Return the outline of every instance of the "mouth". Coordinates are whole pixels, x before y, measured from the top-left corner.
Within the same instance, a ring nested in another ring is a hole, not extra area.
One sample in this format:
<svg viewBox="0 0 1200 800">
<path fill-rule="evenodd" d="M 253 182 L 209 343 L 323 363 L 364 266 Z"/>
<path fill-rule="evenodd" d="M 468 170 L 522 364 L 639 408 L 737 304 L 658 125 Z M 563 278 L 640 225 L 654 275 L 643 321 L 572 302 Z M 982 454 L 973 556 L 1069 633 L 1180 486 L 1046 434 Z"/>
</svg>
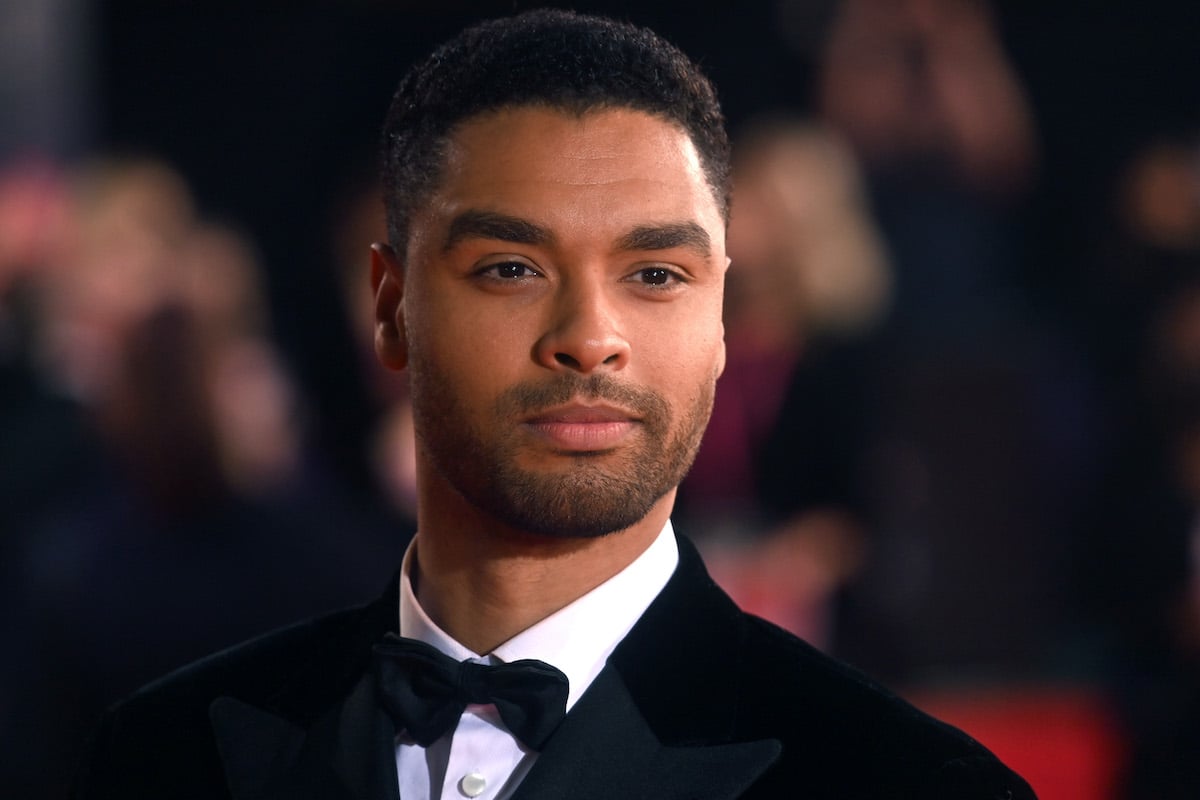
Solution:
<svg viewBox="0 0 1200 800">
<path fill-rule="evenodd" d="M 549 443 L 554 449 L 573 454 L 598 453 L 614 449 L 630 437 L 641 424 L 640 418 L 632 412 L 613 406 L 602 404 L 589 404 L 576 402 L 540 411 L 525 420 L 524 425 L 536 435 Z"/>
</svg>

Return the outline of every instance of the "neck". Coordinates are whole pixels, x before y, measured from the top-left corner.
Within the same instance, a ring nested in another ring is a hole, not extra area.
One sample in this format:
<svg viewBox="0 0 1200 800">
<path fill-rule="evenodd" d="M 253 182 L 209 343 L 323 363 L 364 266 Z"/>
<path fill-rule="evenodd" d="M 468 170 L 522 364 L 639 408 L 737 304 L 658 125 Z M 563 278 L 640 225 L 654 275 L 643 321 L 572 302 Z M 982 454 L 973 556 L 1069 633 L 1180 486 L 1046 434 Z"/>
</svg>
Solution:
<svg viewBox="0 0 1200 800">
<path fill-rule="evenodd" d="M 439 627 L 475 653 L 485 654 L 580 597 L 623 570 L 648 548 L 667 522 L 674 499 L 674 490 L 662 497 L 642 520 L 625 530 L 594 538 L 559 538 L 536 535 L 508 527 L 482 514 L 451 488 L 437 482 L 421 494 L 415 570 L 415 591 L 422 608 Z"/>
</svg>

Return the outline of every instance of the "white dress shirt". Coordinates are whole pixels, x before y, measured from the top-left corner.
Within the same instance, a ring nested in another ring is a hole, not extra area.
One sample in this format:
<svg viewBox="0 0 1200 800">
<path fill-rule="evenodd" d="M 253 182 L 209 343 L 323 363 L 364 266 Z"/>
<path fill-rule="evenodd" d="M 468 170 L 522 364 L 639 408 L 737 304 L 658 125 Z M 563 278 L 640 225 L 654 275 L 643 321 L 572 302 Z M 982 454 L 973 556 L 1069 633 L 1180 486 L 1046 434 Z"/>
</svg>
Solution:
<svg viewBox="0 0 1200 800">
<path fill-rule="evenodd" d="M 678 562 L 678 548 L 669 521 L 651 545 L 631 564 L 603 584 L 484 655 L 470 651 L 437 626 L 423 611 L 412 589 L 411 574 L 417 538 L 405 554 L 400 578 L 399 631 L 405 637 L 420 640 L 456 659 L 489 664 L 532 658 L 551 664 L 563 672 L 569 680 L 568 712 L 596 677 L 613 651 L 669 580 Z M 521 746 L 500 720 L 494 705 L 468 705 L 455 729 L 425 749 L 402 734 L 397 736 L 396 759 L 401 800 L 503 800 L 510 795 L 535 762 L 538 754 Z"/>
</svg>

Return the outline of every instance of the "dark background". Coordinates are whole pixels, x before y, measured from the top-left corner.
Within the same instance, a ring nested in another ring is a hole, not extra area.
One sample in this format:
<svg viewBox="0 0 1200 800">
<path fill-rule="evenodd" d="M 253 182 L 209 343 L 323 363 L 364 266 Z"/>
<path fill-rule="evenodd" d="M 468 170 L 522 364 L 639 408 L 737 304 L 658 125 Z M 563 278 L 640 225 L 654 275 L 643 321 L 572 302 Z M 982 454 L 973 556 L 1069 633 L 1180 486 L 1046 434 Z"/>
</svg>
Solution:
<svg viewBox="0 0 1200 800">
<path fill-rule="evenodd" d="M 35 525 L 4 540 L 4 578 L 20 594 L 9 639 L 22 643 L 47 615 L 58 620 L 53 648 L 12 659 L 0 673 L 0 743 L 27 751 L 8 760 L 34 786 L 61 785 L 101 704 L 172 666 L 204 652 L 348 597 L 366 599 L 392 569 L 403 542 L 388 516 L 363 523 L 361 558 L 346 558 L 327 597 L 282 560 L 302 551 L 314 573 L 333 570 L 330 553 L 354 550 L 355 513 L 379 504 L 366 453 L 377 413 L 342 296 L 334 230 L 342 204 L 374 179 L 376 137 L 394 86 L 411 62 L 471 21 L 540 5 L 522 2 L 335 0 L 284 3 L 171 0 L 16 0 L 0 14 L 0 96 L 20 99 L 0 111 L 0 158 L 32 145 L 68 169 L 92 156 L 154 156 L 180 171 L 195 194 L 201 215 L 242 229 L 256 243 L 266 275 L 274 335 L 304 396 L 306 442 L 337 497 L 312 513 L 305 505 L 215 522 L 197 517 L 185 550 L 125 540 L 122 516 L 100 535 L 86 510 L 74 538 L 89 581 L 13 581 L 33 572 L 20 546 L 59 562 L 56 541 Z M 1182 548 L 1200 505 L 1196 497 L 1157 502 L 1164 483 L 1135 460 L 1123 465 L 1118 432 L 1141 438 L 1144 429 L 1120 419 L 1122 388 L 1136 376 L 1113 373 L 1102 352 L 1136 330 L 1099 267 L 1116 220 L 1112 199 L 1121 170 L 1146 142 L 1168 134 L 1195 143 L 1200 124 L 1200 5 L 1182 0 L 992 3 L 999 34 L 1031 107 L 1040 154 L 1033 184 L 1004 214 L 1019 253 L 995 306 L 1012 315 L 1001 336 L 964 344 L 965 363 L 953 363 L 968 401 L 960 404 L 934 362 L 923 377 L 920 359 L 867 412 L 904 421 L 945 480 L 930 524 L 937 577 L 913 608 L 884 607 L 872 627 L 850 624 L 869 647 L 838 652 L 886 678 L 943 688 L 967 677 L 985 688 L 1031 682 L 1054 691 L 1003 708 L 1024 708 L 1026 725 L 1008 734 L 1052 770 L 1063 770 L 1063 751 L 1037 744 L 1051 720 L 1083 720 L 1063 738 L 1068 744 L 1108 720 L 1106 709 L 1118 705 L 1127 746 L 1171 762 L 1156 775 L 1194 769 L 1200 651 L 1149 650 L 1125 628 L 1154 624 L 1160 588 L 1187 573 Z M 813 112 L 819 47 L 833 4 L 816 0 L 691 3 L 573 3 L 652 27 L 699 61 L 716 83 L 733 133 L 763 112 Z M 919 581 L 919 557 L 893 524 L 877 547 L 889 574 L 878 597 L 902 597 L 905 580 Z M 128 669 L 83 703 L 54 665 L 97 678 L 96 663 L 123 662 Z M 75 501 L 64 485 L 48 480 L 37 498 L 55 514 Z M 250 613 L 263 599 L 247 588 L 264 584 L 289 588 L 260 617 Z M 978 493 L 996 505 L 974 509 L 964 484 L 984 485 L 998 475 L 1013 483 Z M 2 27 L 17 20 L 52 20 L 46 39 Z M 204 639 L 192 621 L 207 611 L 231 625 Z M 1011 369 L 1014 378 L 989 398 L 991 374 Z M 0 459 L 0 479 L 15 476 L 29 463 Z M 1196 776 L 1181 772 L 1183 796 L 1196 797 Z M 1019 415 L 1031 395 L 1037 400 L 1035 425 Z M 1054 475 L 1057 449 L 1077 460 Z M 1122 495 L 1129 495 L 1128 520 L 1112 512 Z M 960 332 L 942 320 L 936 334 L 952 339 Z M 1021 509 L 1022 499 L 1045 500 L 1048 508 Z M 1200 247 L 1187 254 L 1197 279 Z M 923 345 L 918 357 L 954 349 Z M 362 282 L 366 286 L 367 243 L 363 241 Z M 885 648 L 888 626 L 899 647 Z"/>
<path fill-rule="evenodd" d="M 373 169 L 376 133 L 396 81 L 410 62 L 469 21 L 538 5 L 518 2 L 302 2 L 282 4 L 108 0 L 96 8 L 96 143 L 101 150 L 158 154 L 177 166 L 192 183 L 206 212 L 241 223 L 257 238 L 265 254 L 278 334 L 328 426 L 352 425 L 344 413 L 355 406 L 345 370 L 353 360 L 340 307 L 328 301 L 337 292 L 327 244 L 333 203 L 345 189 Z M 1162 130 L 1186 130 L 1200 115 L 1200 11 L 1193 3 L 1159 0 L 1135 3 L 1106 0 L 1093 3 L 1003 3 L 995 9 L 1004 41 L 1031 101 L 1043 149 L 1040 177 L 1024 216 L 1035 245 L 1022 267 L 1030 301 L 1068 319 L 1073 297 L 1087 279 L 1088 237 L 1095 233 L 1114 171 L 1136 143 Z M 809 109 L 815 36 L 828 12 L 822 3 L 755 2 L 734 3 L 578 3 L 573 7 L 616 15 L 657 29 L 702 63 L 715 80 L 732 128 L 760 111 Z M 335 430 L 322 437 L 335 450 L 354 438 L 353 431 Z"/>
</svg>

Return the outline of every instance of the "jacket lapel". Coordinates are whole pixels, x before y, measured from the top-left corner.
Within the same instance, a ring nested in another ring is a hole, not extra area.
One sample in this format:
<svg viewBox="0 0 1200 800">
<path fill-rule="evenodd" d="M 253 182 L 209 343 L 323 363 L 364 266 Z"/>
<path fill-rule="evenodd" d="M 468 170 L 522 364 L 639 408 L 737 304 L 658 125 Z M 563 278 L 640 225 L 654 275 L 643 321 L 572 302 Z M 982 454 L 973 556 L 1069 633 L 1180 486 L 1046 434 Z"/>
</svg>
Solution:
<svg viewBox="0 0 1200 800">
<path fill-rule="evenodd" d="M 744 615 L 711 579 L 693 545 L 679 537 L 680 563 L 671 579 L 609 659 L 609 663 L 565 719 L 514 796 L 514 800 L 546 800 L 568 796 L 573 798 L 630 797 L 721 799 L 739 796 L 773 764 L 783 749 L 775 739 L 743 740 L 736 733 L 742 709 L 740 678 L 746 631 Z"/>
<path fill-rule="evenodd" d="M 598 800 L 611 797 L 721 800 L 738 796 L 779 756 L 780 744 L 773 740 L 728 744 L 666 747 L 659 741 L 645 721 L 616 670 L 609 667 L 602 672 L 566 718 L 515 793 L 512 800 L 555 800 L 569 796 L 573 800 Z"/>
<path fill-rule="evenodd" d="M 393 723 L 375 704 L 373 681 L 365 675 L 348 697 L 306 729 L 278 715 L 227 696 L 217 699 L 209 710 L 229 788 L 235 800 L 267 800 L 271 798 L 342 800 L 398 800 Z"/>
<path fill-rule="evenodd" d="M 673 576 L 611 656 L 608 665 L 616 669 L 638 709 L 660 741 L 668 745 L 730 742 L 736 739 L 739 720 L 742 715 L 745 644 L 747 632 L 745 616 L 708 575 L 695 548 L 685 539 L 679 538 L 680 562 Z"/>
</svg>

